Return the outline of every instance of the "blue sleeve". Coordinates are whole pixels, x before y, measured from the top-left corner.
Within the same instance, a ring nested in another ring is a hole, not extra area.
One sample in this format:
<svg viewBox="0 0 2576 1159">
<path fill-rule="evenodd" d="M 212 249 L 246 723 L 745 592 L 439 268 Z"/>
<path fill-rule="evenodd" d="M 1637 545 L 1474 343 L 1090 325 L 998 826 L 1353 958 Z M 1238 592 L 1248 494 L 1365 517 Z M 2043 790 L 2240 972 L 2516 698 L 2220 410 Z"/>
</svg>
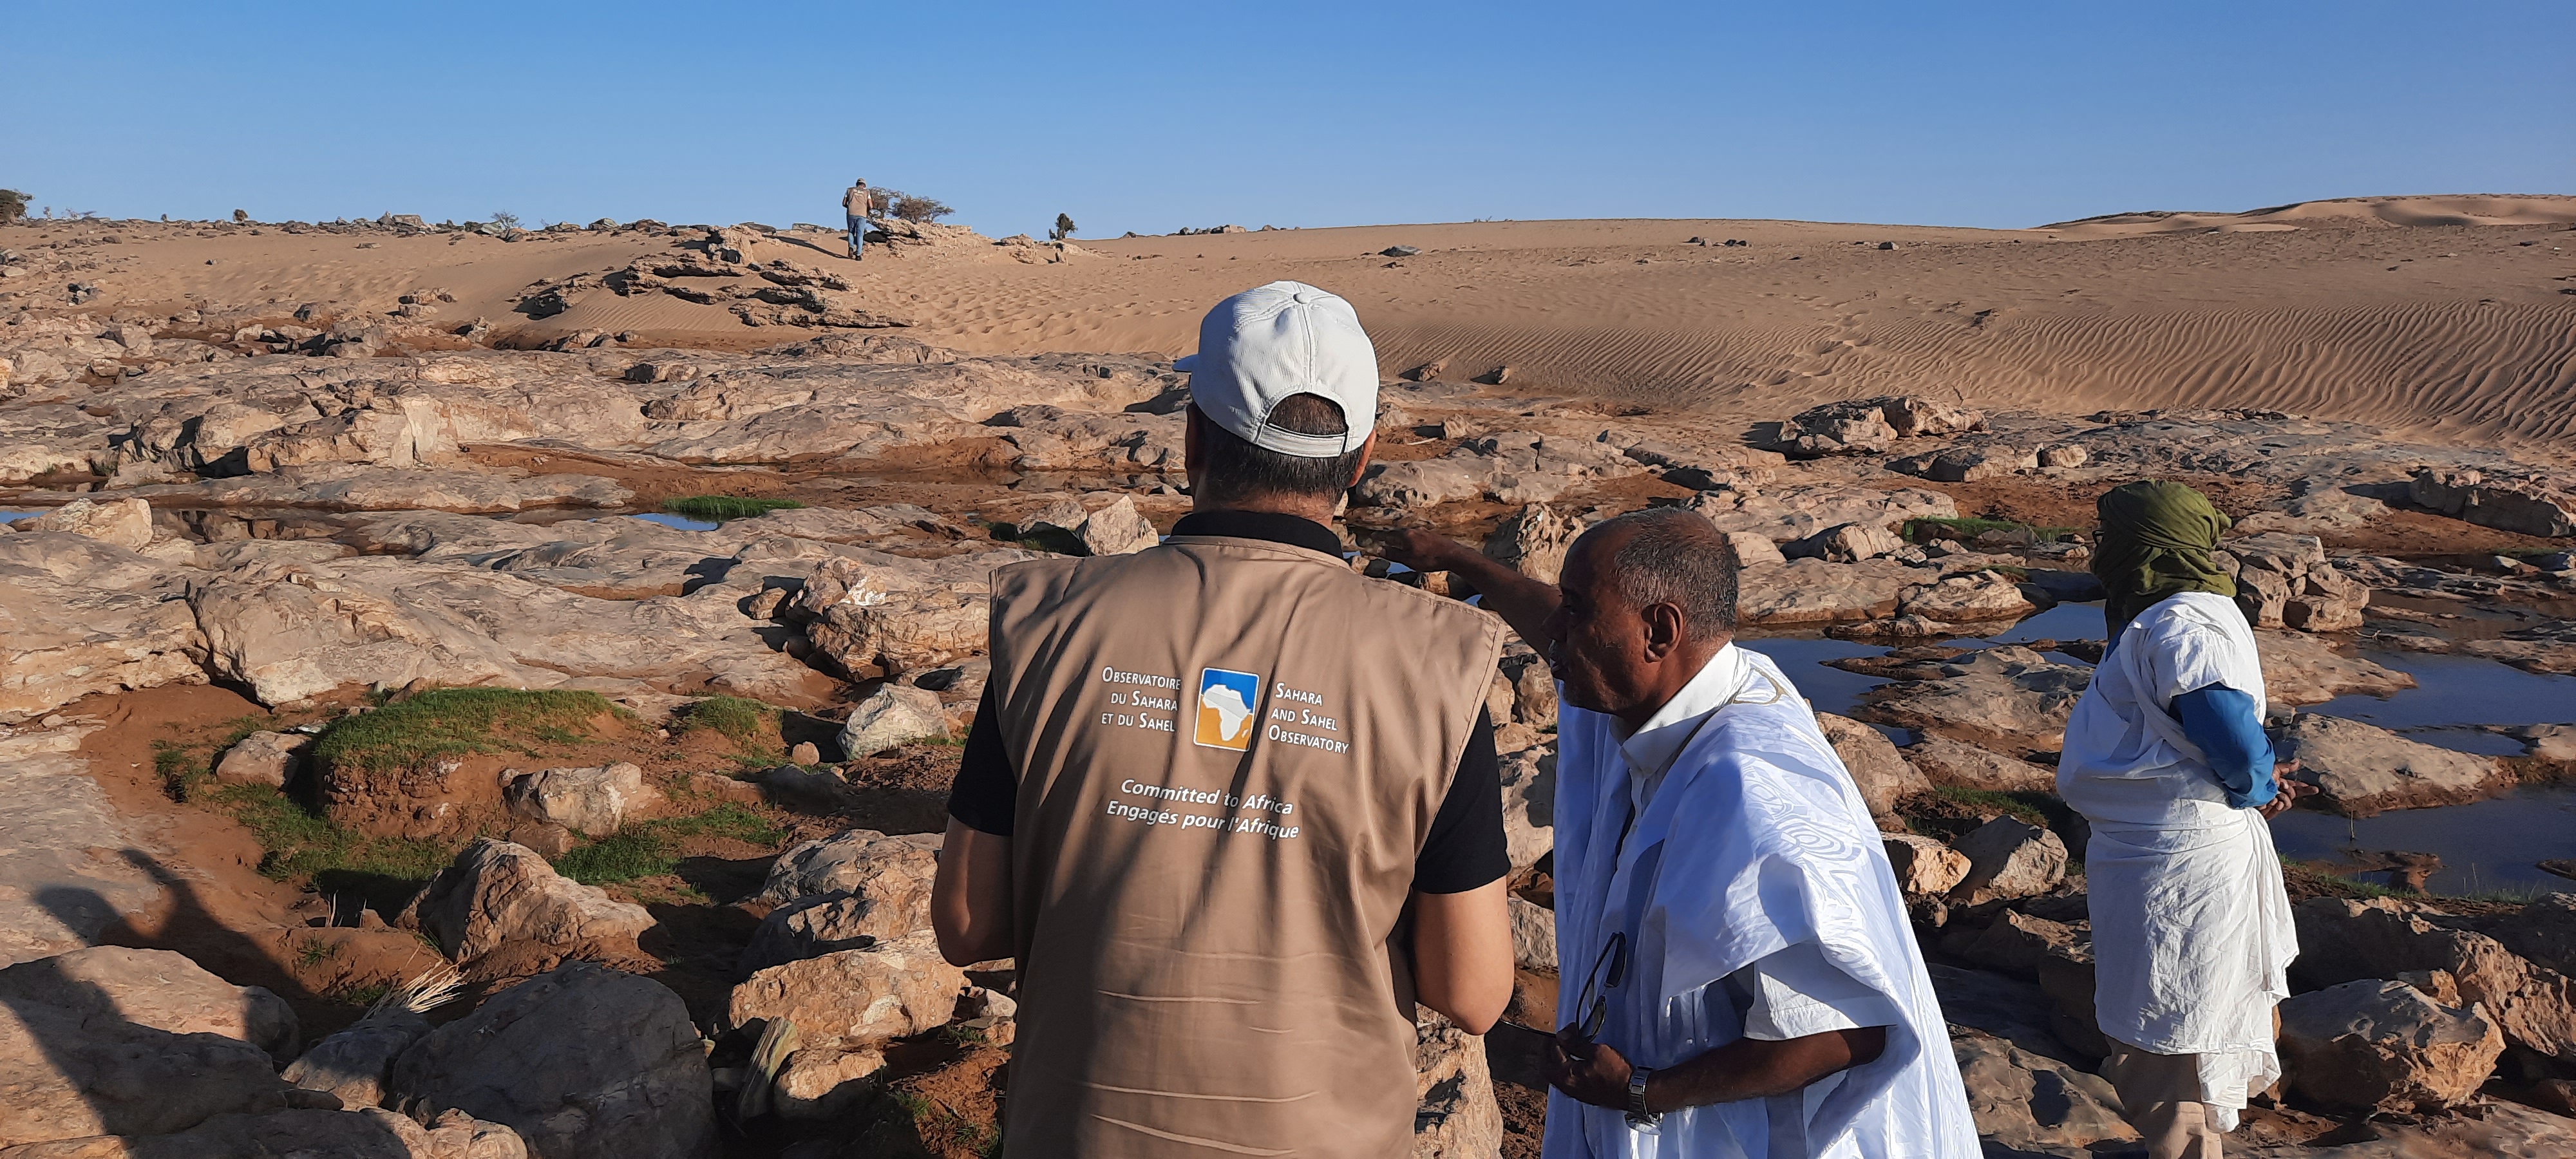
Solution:
<svg viewBox="0 0 2576 1159">
<path fill-rule="evenodd" d="M 2233 808 L 2253 808 L 2269 803 L 2278 791 L 2271 772 L 2276 758 L 2251 695 L 2222 685 L 2210 685 L 2175 698 L 2172 708 L 2186 736 L 2200 748 Z"/>
</svg>

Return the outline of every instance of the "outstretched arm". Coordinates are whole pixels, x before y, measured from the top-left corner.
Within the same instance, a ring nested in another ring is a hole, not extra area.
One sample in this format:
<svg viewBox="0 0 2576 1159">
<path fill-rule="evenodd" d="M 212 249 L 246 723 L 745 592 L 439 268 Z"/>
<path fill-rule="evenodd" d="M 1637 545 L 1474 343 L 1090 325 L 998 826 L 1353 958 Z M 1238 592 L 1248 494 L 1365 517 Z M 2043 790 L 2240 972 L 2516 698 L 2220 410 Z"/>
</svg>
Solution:
<svg viewBox="0 0 2576 1159">
<path fill-rule="evenodd" d="M 1826 1032 L 1783 1040 L 1742 1038 L 1675 1065 L 1654 1070 L 1646 1083 L 1645 1108 L 1653 1113 L 1792 1093 L 1834 1073 L 1876 1060 L 1886 1049 L 1886 1027 L 1864 1027 Z M 1603 1107 L 1627 1108 L 1632 1065 L 1607 1044 L 1585 1044 L 1570 1027 L 1560 1031 L 1546 1059 L 1549 1083 L 1579 1101 Z"/>
<path fill-rule="evenodd" d="M 1483 597 L 1483 606 L 1501 616 L 1527 644 L 1545 654 L 1548 644 L 1547 622 L 1556 614 L 1562 598 L 1558 588 L 1505 567 L 1461 543 L 1430 531 L 1407 528 L 1388 533 L 1382 546 L 1386 558 L 1424 572 L 1447 571 L 1463 576 Z"/>
</svg>

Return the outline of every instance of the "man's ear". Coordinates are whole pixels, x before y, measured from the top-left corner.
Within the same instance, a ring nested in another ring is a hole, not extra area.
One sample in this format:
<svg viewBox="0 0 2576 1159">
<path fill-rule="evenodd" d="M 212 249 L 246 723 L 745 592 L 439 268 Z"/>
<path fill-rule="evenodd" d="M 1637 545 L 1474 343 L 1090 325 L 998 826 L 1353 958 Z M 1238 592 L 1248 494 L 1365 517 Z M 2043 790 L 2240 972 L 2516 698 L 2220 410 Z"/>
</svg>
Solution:
<svg viewBox="0 0 2576 1159">
<path fill-rule="evenodd" d="M 1350 478 L 1345 483 L 1344 491 L 1355 487 L 1365 475 L 1373 457 L 1374 446 L 1377 436 L 1373 430 L 1368 439 L 1364 441 Z"/>
<path fill-rule="evenodd" d="M 1680 650 L 1685 638 L 1685 618 L 1679 606 L 1669 603 L 1657 603 L 1642 609 L 1640 613 L 1643 623 L 1643 641 L 1645 657 L 1651 661 L 1660 661 Z"/>
</svg>

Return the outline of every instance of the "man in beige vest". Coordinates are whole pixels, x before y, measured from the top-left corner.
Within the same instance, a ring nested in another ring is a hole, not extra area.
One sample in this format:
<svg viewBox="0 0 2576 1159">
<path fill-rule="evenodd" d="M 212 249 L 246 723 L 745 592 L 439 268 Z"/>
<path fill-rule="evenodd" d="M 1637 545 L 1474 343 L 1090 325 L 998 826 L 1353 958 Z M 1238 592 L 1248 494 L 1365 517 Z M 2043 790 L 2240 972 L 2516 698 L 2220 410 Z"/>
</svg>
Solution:
<svg viewBox="0 0 2576 1159">
<path fill-rule="evenodd" d="M 1186 450 L 1194 507 L 1163 545 L 1125 556 L 1020 562 L 993 573 L 992 673 L 956 784 L 932 909 L 941 949 L 953 963 L 1017 958 L 1019 1021 L 1003 1131 L 1008 1156 L 1281 1156 L 1398 1159 L 1412 1150 L 1415 1002 L 1479 1034 L 1502 1014 L 1512 981 L 1497 763 L 1482 703 L 1502 646 L 1501 624 L 1480 610 L 1352 571 L 1329 521 L 1370 454 L 1378 382 L 1375 352 L 1347 301 L 1307 285 L 1281 281 L 1228 298 L 1207 315 L 1193 359 Z"/>
</svg>

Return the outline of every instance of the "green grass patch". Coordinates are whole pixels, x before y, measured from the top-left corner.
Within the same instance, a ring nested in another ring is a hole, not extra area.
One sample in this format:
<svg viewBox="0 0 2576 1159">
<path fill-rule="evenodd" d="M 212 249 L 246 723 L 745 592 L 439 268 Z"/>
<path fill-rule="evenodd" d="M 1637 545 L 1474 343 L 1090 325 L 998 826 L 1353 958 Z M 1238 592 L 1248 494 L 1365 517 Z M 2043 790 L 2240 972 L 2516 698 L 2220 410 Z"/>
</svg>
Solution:
<svg viewBox="0 0 2576 1159">
<path fill-rule="evenodd" d="M 264 851 L 258 871 L 274 880 L 306 883 L 320 892 L 357 894 L 379 911 L 399 903 L 452 860 L 461 844 L 391 837 L 372 837 L 344 828 L 276 788 L 263 785 L 233 785 L 217 788 L 205 799 L 228 812 L 251 832 Z"/>
<path fill-rule="evenodd" d="M 695 519 L 719 522 L 734 519 L 755 517 L 774 510 L 803 508 L 805 504 L 791 499 L 761 498 L 715 495 L 695 495 L 665 500 L 660 508 L 665 512 Z"/>
<path fill-rule="evenodd" d="M 748 764 L 774 765 L 785 760 L 785 746 L 779 729 L 781 710 L 759 701 L 731 696 L 714 696 L 691 704 L 678 722 L 681 731 L 711 731 L 728 739 L 736 746 L 738 759 Z"/>
<path fill-rule="evenodd" d="M 2055 542 L 2075 533 L 2075 528 L 2037 526 L 2012 521 L 1977 518 L 1954 518 L 1920 517 L 1906 520 L 1901 534 L 1909 541 L 1921 543 L 1939 539 L 1950 539 L 1971 543 L 1981 534 L 1991 531 L 2013 532 L 2028 531 L 2034 542 Z"/>
<path fill-rule="evenodd" d="M 2043 829 L 2052 826 L 2048 806 L 2056 803 L 2052 794 L 2027 791 L 2001 791 L 1945 786 L 1933 790 L 1940 798 L 1978 810 L 2002 813 Z"/>
<path fill-rule="evenodd" d="M 603 885 L 669 874 L 677 868 L 684 839 L 692 837 L 726 838 L 764 845 L 776 844 L 785 832 L 760 814 L 738 803 L 726 803 L 694 815 L 644 822 L 565 853 L 552 861 L 557 872 L 584 885 Z"/>
<path fill-rule="evenodd" d="M 618 711 L 603 697 L 592 691 L 453 688 L 427 691 L 359 715 L 340 718 L 322 732 L 312 747 L 312 759 L 321 767 L 391 774 L 429 768 L 441 761 L 507 749 L 532 756 L 539 755 L 529 741 L 561 746 L 588 739 L 584 727 L 601 715 Z"/>
</svg>

